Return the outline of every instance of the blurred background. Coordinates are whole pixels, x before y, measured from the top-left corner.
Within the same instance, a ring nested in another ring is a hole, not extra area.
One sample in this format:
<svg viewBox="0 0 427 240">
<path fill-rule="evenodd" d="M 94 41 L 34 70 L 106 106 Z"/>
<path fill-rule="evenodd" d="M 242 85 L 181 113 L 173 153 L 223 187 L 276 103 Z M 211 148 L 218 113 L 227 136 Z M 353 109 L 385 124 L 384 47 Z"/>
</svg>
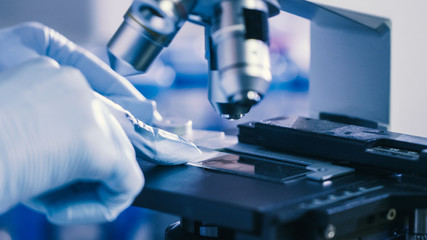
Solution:
<svg viewBox="0 0 427 240">
<path fill-rule="evenodd" d="M 309 38 L 309 21 L 282 12 L 281 14 L 270 19 L 270 47 L 273 81 L 263 101 L 252 109 L 242 120 L 230 121 L 220 118 L 214 111 L 207 98 L 207 63 L 204 57 L 204 29 L 191 23 L 186 23 L 169 47 L 161 55 L 146 74 L 132 76 L 129 79 L 146 97 L 157 101 L 159 112 L 165 117 L 178 117 L 192 120 L 193 128 L 234 132 L 239 123 L 287 115 L 309 115 L 309 106 L 308 99 L 309 81 L 308 77 L 310 49 Z M 131 5 L 132 0 L 18 0 L 10 1 L 0 0 L 0 27 L 4 28 L 25 21 L 37 21 L 48 25 L 80 45 L 90 50 L 107 62 L 106 44 L 120 24 L 127 9 Z M 46 221 L 44 216 L 22 206 L 18 206 L 5 214 L 0 215 L 0 240 L 19 239 L 142 239 L 162 240 L 165 227 L 179 219 L 173 216 L 135 207 L 129 208 L 113 223 L 69 226 L 55 226 Z"/>
</svg>

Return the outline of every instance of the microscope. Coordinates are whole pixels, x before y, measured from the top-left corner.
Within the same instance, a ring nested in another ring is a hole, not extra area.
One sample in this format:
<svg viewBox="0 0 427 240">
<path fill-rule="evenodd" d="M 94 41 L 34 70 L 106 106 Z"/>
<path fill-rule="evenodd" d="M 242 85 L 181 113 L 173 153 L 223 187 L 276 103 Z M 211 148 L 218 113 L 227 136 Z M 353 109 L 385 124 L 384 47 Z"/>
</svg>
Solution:
<svg viewBox="0 0 427 240">
<path fill-rule="evenodd" d="M 145 0 L 134 1 L 125 16 L 122 24 L 108 44 L 112 68 L 118 69 L 122 65 L 128 64 L 140 71 L 146 71 L 163 48 L 167 47 L 183 24 L 188 21 L 205 26 L 206 58 L 209 63 L 209 82 L 208 97 L 214 109 L 222 116 L 229 119 L 238 119 L 248 112 L 253 105 L 260 101 L 268 88 L 271 78 L 268 48 L 268 25 L 267 18 L 278 14 L 282 10 L 311 20 L 310 104 L 313 117 L 322 113 L 353 117 L 375 122 L 388 126 L 390 130 L 421 136 L 427 136 L 427 112 L 421 107 L 415 107 L 427 101 L 424 91 L 427 87 L 427 73 L 424 69 L 427 48 L 423 47 L 427 39 L 427 33 L 421 29 L 427 24 L 427 19 L 421 10 L 426 6 L 422 1 L 404 5 L 398 1 L 383 3 L 379 0 L 366 2 L 351 0 L 342 1 L 318 0 L 265 0 L 255 1 L 185 0 L 177 1 Z"/>
<path fill-rule="evenodd" d="M 209 81 L 208 98 L 216 112 L 226 119 L 241 119 L 267 93 L 271 80 L 269 52 L 268 18 L 276 15 L 282 10 L 311 20 L 310 105 L 314 118 L 283 118 L 239 125 L 239 144 L 223 150 L 226 154 L 201 163 L 173 168 L 163 168 L 146 164 L 142 166 L 147 179 L 146 188 L 133 204 L 181 216 L 181 221 L 169 227 L 166 232 L 166 240 L 191 239 L 257 240 L 266 239 L 427 239 L 427 180 L 426 173 L 427 139 L 419 136 L 427 136 L 427 113 L 423 109 L 423 102 L 427 102 L 427 95 L 423 92 L 427 87 L 427 71 L 422 67 L 425 63 L 427 35 L 422 29 L 427 23 L 424 11 L 427 4 L 422 1 L 405 2 L 400 1 L 312 0 L 135 0 L 125 15 L 123 22 L 108 44 L 110 63 L 114 69 L 130 67 L 142 72 L 146 71 L 162 50 L 168 46 L 184 23 L 188 20 L 205 28 L 205 55 L 209 65 Z"/>
</svg>

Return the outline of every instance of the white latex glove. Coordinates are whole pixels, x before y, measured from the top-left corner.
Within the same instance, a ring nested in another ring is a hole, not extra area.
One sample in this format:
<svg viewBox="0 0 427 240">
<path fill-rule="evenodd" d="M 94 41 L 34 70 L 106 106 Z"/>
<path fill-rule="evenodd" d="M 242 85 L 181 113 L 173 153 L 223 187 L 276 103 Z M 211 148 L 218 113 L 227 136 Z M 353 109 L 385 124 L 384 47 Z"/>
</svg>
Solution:
<svg viewBox="0 0 427 240">
<path fill-rule="evenodd" d="M 30 22 L 5 29 L 0 31 L 0 71 L 16 66 L 27 60 L 44 56 L 52 58 L 62 66 L 66 65 L 74 67 L 80 70 L 86 78 L 93 90 L 115 102 L 118 106 L 104 98 L 99 98 L 108 105 L 117 118 L 134 146 L 139 157 L 158 164 L 169 165 L 181 164 L 199 158 L 201 153 L 194 144 L 173 134 L 148 126 L 144 123 L 150 124 L 155 120 L 160 120 L 162 116 L 155 110 L 155 102 L 148 100 L 137 91 L 129 81 L 115 72 L 107 65 L 91 53 L 73 43 L 57 32 L 39 23 Z"/>
<path fill-rule="evenodd" d="M 161 120 L 161 116 L 156 109 L 155 102 L 148 100 L 125 78 L 115 72 L 106 64 L 91 53 L 84 49 L 74 44 L 58 32 L 39 23 L 33 22 L 28 22 L 18 25 L 0 30 L 0 72 L 7 69 L 18 65 L 28 60 L 42 56 L 47 56 L 55 60 L 62 66 L 66 65 L 74 67 L 80 70 L 86 78 L 93 90 L 121 105 L 141 121 L 150 124 L 155 120 Z"/>
<path fill-rule="evenodd" d="M 48 57 L 38 57 L 0 73 L 0 213 L 4 212 L 17 203 L 22 201 L 29 206 L 46 214 L 51 222 L 58 223 L 81 223 L 113 220 L 119 213 L 130 205 L 143 186 L 143 176 L 135 159 L 134 149 L 117 120 L 100 100 L 93 96 L 93 92 L 82 74 L 73 68 L 61 66 Z"/>
</svg>

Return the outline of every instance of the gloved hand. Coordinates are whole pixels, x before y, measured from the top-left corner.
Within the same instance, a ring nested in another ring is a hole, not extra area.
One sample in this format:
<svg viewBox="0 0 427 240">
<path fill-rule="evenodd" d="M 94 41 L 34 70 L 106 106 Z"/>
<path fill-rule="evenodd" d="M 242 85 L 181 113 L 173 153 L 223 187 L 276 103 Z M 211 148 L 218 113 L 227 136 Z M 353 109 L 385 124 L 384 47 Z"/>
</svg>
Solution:
<svg viewBox="0 0 427 240">
<path fill-rule="evenodd" d="M 0 214 L 22 200 L 29 206 L 46 214 L 53 223 L 79 223 L 112 220 L 124 209 L 130 205 L 143 186 L 144 178 L 136 161 L 133 148 L 119 123 L 102 102 L 94 96 L 84 77 L 79 71 L 69 67 L 62 67 L 50 58 L 38 57 L 0 73 Z"/>
<path fill-rule="evenodd" d="M 155 120 L 160 120 L 161 116 L 155 108 L 155 102 L 148 100 L 125 78 L 116 73 L 107 65 L 91 53 L 73 43 L 57 32 L 39 23 L 30 22 L 9 28 L 0 31 L 0 71 L 18 65 L 27 60 L 41 56 L 47 56 L 54 59 L 62 66 L 66 65 L 74 67 L 80 70 L 86 78 L 93 90 L 113 101 L 125 109 L 118 110 L 114 103 L 101 98 L 111 109 L 115 109 L 114 113 L 128 136 L 140 157 L 158 164 L 167 165 L 181 164 L 198 158 L 202 155 L 195 145 L 177 136 L 144 124 L 150 124 Z M 126 117 L 133 114 L 131 118 Z M 136 122 L 134 115 L 138 120 Z"/>
<path fill-rule="evenodd" d="M 88 222 L 113 219 L 122 210 L 130 204 L 133 198 L 142 186 L 142 182 L 132 170 L 139 172 L 139 167 L 134 163 L 122 163 L 135 156 L 134 150 L 129 150 L 129 139 L 139 156 L 156 163 L 169 165 L 182 163 L 196 159 L 201 155 L 200 151 L 191 143 L 177 136 L 151 127 L 142 123 L 121 107 L 97 94 L 91 93 L 89 98 L 83 89 L 84 76 L 92 89 L 122 105 L 140 119 L 149 123 L 157 117 L 153 102 L 148 101 L 126 80 L 93 55 L 72 43 L 55 31 L 37 23 L 27 23 L 0 31 L 0 76 L 0 140 L 0 213 L 22 200 L 29 206 L 48 215 L 49 220 L 58 223 Z M 123 129 L 128 138 L 123 139 Z M 51 64 L 57 71 L 50 71 Z M 42 68 L 38 65 L 37 61 L 42 61 Z M 75 72 L 76 67 L 82 75 Z M 47 71 L 48 75 L 43 75 L 43 71 Z M 39 56 L 47 56 L 41 60 Z M 26 62 L 32 59 L 36 62 Z"/>
</svg>

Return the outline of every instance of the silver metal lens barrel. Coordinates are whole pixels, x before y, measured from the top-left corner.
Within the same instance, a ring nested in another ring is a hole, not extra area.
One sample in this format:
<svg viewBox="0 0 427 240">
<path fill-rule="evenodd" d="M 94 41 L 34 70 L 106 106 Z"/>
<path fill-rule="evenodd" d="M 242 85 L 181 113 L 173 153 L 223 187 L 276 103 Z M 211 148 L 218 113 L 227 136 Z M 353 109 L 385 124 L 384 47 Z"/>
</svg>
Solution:
<svg viewBox="0 0 427 240">
<path fill-rule="evenodd" d="M 114 35 L 108 44 L 109 55 L 110 59 L 110 64 L 113 69 L 119 70 L 121 64 L 128 64 L 139 71 L 145 72 L 156 58 L 164 47 L 168 46 L 187 18 L 189 10 L 194 6 L 195 0 L 178 1 L 168 0 L 146 0 L 142 1 L 134 1 L 124 17 L 124 21 Z"/>
<path fill-rule="evenodd" d="M 209 99 L 215 110 L 220 113 L 223 117 L 230 119 L 238 119 L 242 117 L 250 110 L 252 106 L 259 102 L 269 86 L 271 81 L 270 61 L 268 45 L 268 6 L 263 0 L 234 0 L 232 1 L 223 1 L 218 5 L 216 17 L 213 22 L 210 32 L 209 44 L 211 49 L 210 64 L 210 68 Z"/>
</svg>

